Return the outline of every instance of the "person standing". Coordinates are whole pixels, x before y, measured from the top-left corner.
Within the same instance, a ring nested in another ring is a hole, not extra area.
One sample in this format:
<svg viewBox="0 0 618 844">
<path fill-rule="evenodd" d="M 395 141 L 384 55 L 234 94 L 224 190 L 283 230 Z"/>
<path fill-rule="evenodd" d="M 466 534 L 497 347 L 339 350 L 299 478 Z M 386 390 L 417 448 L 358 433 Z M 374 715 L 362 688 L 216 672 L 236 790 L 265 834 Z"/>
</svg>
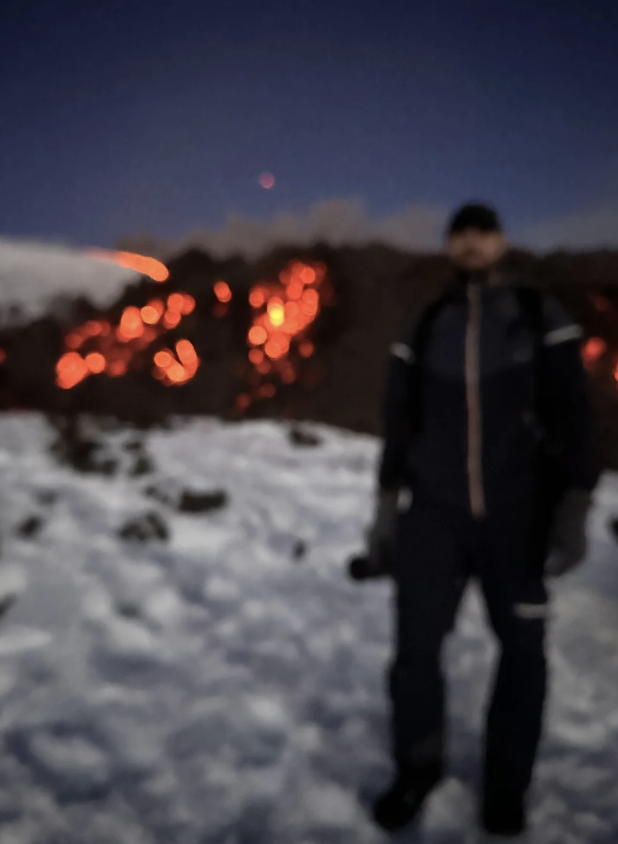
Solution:
<svg viewBox="0 0 618 844">
<path fill-rule="evenodd" d="M 389 547 L 390 570 L 395 582 L 396 637 L 394 658 L 388 673 L 392 712 L 392 744 L 396 773 L 393 783 L 374 803 L 373 818 L 381 828 L 394 832 L 416 819 L 426 798 L 444 776 L 445 734 L 444 682 L 440 662 L 443 639 L 452 629 L 464 589 L 471 577 L 478 582 L 501 650 L 486 721 L 481 822 L 489 833 L 515 837 L 526 828 L 526 802 L 542 727 L 547 678 L 545 640 L 548 596 L 544 578 L 567 572 L 585 556 L 585 520 L 599 474 L 585 374 L 580 355 L 581 329 L 557 301 L 509 274 L 504 265 L 508 243 L 495 208 L 474 202 L 459 209 L 448 222 L 445 250 L 453 269 L 451 283 L 392 349 L 386 393 L 385 440 L 380 469 L 376 513 L 370 535 L 370 557 Z M 397 509 L 404 490 L 411 494 L 411 505 Z"/>
</svg>

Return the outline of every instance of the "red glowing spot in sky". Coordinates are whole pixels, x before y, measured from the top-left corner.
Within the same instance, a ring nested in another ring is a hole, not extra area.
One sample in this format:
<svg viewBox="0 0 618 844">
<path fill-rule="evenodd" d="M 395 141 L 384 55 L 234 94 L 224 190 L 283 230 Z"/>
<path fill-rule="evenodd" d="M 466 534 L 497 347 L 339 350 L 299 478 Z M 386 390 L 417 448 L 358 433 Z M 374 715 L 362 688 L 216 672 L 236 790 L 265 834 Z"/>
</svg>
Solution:
<svg viewBox="0 0 618 844">
<path fill-rule="evenodd" d="M 0 349 L 0 364 L 4 362 L 6 360 L 7 356 L 6 352 L 4 349 Z"/>
<path fill-rule="evenodd" d="M 275 178 L 271 172 L 265 172 L 259 175 L 259 183 L 261 187 L 267 190 L 273 188 L 275 184 Z"/>
</svg>

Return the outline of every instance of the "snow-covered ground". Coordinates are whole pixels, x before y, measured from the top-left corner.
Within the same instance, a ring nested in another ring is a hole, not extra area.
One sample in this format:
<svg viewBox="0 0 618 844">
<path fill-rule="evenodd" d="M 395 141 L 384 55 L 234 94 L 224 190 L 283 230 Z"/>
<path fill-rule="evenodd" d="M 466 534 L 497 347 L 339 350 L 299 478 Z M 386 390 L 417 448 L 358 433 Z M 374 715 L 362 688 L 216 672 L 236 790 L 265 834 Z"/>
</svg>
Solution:
<svg viewBox="0 0 618 844">
<path fill-rule="evenodd" d="M 154 478 L 82 476 L 55 465 L 45 451 L 51 433 L 38 415 L 8 415 L 0 418 L 0 520 L 3 540 L 0 588 L 22 577 L 24 592 L 0 623 L 0 844 L 372 844 L 384 840 L 367 819 L 366 806 L 390 776 L 385 668 L 391 648 L 390 583 L 360 586 L 346 579 L 344 559 L 359 548 L 370 511 L 377 443 L 372 439 L 318 427 L 323 444 L 316 448 L 292 447 L 283 425 L 258 421 L 230 427 L 205 419 L 147 436 L 147 446 L 157 462 L 156 482 L 163 488 L 227 489 L 230 507 L 202 515 L 185 515 L 154 503 L 172 530 L 169 543 L 133 543 L 117 539 L 116 529 L 131 515 L 153 508 L 143 490 Z M 618 555 L 605 526 L 609 513 L 618 512 L 618 482 L 605 478 L 591 523 L 591 553 L 588 565 L 556 586 L 551 646 L 553 681 L 548 723 L 533 799 L 533 842 L 547 844 L 615 844 L 618 837 Z M 452 775 L 431 799 L 420 828 L 400 836 L 402 841 L 447 844 L 474 841 L 475 789 L 483 701 L 493 649 L 475 592 L 471 590 L 447 654 L 451 682 Z M 46 521 L 35 538 L 18 538 L 14 528 L 35 513 Z M 293 552 L 299 539 L 308 550 L 300 560 Z M 114 448 L 126 434 L 107 434 Z M 43 503 L 49 490 L 57 492 L 56 503 Z"/>
</svg>

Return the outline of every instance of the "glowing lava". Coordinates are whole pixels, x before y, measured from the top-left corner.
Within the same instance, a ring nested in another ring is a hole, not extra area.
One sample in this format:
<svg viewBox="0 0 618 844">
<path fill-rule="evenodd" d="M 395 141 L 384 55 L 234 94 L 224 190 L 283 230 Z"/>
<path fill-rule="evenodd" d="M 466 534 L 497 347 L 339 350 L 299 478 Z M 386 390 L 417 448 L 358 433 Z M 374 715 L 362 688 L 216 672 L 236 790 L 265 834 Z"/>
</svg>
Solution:
<svg viewBox="0 0 618 844">
<path fill-rule="evenodd" d="M 167 280 L 169 276 L 169 272 L 166 266 L 161 262 L 153 258 L 129 252 L 94 249 L 90 249 L 89 254 L 93 257 L 111 262 L 125 268 L 130 269 L 147 276 L 158 282 L 163 282 Z"/>
<path fill-rule="evenodd" d="M 120 377 L 127 372 L 135 355 L 149 345 L 169 329 L 176 328 L 184 318 L 194 311 L 196 302 L 193 296 L 182 292 L 175 292 L 168 295 L 166 299 L 151 299 L 144 307 L 128 306 L 123 310 L 118 324 L 115 328 L 107 320 L 91 320 L 71 330 L 65 337 L 65 352 L 58 361 L 56 367 L 56 379 L 58 386 L 64 389 L 72 389 L 90 375 L 104 373 L 111 377 Z M 171 351 L 158 352 L 155 356 L 155 369 L 152 374 L 168 386 L 183 384 L 194 377 L 200 362 L 196 352 L 189 340 L 181 339 L 176 344 L 177 359 Z"/>
<path fill-rule="evenodd" d="M 324 264 L 318 262 L 310 264 L 295 260 L 290 263 L 279 273 L 279 283 L 259 283 L 252 288 L 249 294 L 249 303 L 254 312 L 253 321 L 247 335 L 249 359 L 259 376 L 277 376 L 282 383 L 290 384 L 296 381 L 299 358 L 310 358 L 315 352 L 314 344 L 307 338 L 307 333 L 324 305 L 332 305 L 335 300 Z M 275 394 L 277 388 L 273 382 L 258 384 L 254 391 L 253 396 L 268 398 Z M 236 401 L 239 410 L 245 410 L 252 398 L 243 393 Z"/>
</svg>

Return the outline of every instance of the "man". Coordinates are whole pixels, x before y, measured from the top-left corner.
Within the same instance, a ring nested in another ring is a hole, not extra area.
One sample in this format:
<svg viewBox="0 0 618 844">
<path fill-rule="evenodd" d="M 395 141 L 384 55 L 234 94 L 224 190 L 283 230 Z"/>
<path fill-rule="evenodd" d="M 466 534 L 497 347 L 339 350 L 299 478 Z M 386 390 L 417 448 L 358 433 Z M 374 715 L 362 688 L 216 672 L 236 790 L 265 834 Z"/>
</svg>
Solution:
<svg viewBox="0 0 618 844">
<path fill-rule="evenodd" d="M 481 818 L 484 828 L 492 834 L 516 836 L 526 827 L 526 799 L 541 731 L 546 685 L 544 642 L 547 602 L 544 576 L 561 574 L 580 562 L 585 553 L 585 517 L 599 472 L 593 449 L 585 376 L 579 353 L 581 330 L 556 301 L 509 277 L 503 265 L 507 242 L 495 210 L 479 203 L 462 207 L 448 223 L 446 251 L 453 266 L 453 283 L 424 313 L 404 342 L 393 345 L 386 399 L 385 443 L 379 475 L 380 493 L 370 544 L 370 558 L 389 548 L 396 591 L 396 651 L 389 675 L 396 780 L 374 805 L 374 818 L 381 827 L 392 832 L 415 820 L 425 800 L 444 775 L 444 692 L 440 664 L 441 646 L 453 623 L 464 588 L 471 576 L 478 581 L 501 652 L 486 725 Z M 396 512 L 404 490 L 411 494 L 412 503 Z"/>
</svg>

